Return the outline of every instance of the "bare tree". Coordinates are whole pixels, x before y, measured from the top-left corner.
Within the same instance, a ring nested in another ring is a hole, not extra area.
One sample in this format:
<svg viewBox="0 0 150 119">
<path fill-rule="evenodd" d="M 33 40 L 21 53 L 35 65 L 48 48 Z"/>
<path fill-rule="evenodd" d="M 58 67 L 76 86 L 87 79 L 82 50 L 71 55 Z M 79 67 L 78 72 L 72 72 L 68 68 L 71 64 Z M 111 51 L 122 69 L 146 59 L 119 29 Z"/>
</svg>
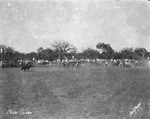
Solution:
<svg viewBox="0 0 150 119">
<path fill-rule="evenodd" d="M 71 44 L 69 42 L 61 41 L 57 42 L 57 41 L 52 44 L 52 45 L 55 51 L 57 52 L 61 62 L 62 62 L 62 61 L 66 55 L 66 54 L 71 53 L 76 53 L 77 49 Z"/>
</svg>

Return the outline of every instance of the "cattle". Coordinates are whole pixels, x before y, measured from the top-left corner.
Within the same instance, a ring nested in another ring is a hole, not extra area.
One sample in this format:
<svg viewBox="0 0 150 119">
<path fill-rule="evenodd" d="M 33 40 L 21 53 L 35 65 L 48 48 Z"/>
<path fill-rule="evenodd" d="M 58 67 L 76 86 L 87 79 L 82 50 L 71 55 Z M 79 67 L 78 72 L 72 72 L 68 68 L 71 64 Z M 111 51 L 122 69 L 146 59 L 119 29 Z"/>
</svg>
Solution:
<svg viewBox="0 0 150 119">
<path fill-rule="evenodd" d="M 28 71 L 29 71 L 29 70 L 32 66 L 32 62 L 28 62 L 27 64 L 23 64 L 21 70 Z"/>
</svg>

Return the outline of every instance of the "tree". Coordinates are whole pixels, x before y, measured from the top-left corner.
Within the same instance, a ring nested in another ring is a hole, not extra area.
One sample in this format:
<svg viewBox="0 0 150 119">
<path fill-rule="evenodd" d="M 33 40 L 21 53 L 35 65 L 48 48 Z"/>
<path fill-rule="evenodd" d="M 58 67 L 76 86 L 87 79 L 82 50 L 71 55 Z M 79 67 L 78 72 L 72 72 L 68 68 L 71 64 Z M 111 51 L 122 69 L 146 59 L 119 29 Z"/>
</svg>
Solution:
<svg viewBox="0 0 150 119">
<path fill-rule="evenodd" d="M 11 47 L 6 47 L 5 51 L 4 55 L 5 53 L 5 60 L 11 61 L 9 60 L 14 60 L 14 52 L 15 52 L 13 48 Z"/>
<path fill-rule="evenodd" d="M 130 48 L 126 47 L 128 48 L 123 48 L 120 52 L 122 56 L 123 59 L 134 59 L 134 54 L 133 50 L 134 52 L 133 48 Z"/>
<path fill-rule="evenodd" d="M 38 53 L 40 53 L 45 49 L 43 47 L 39 47 L 37 50 Z"/>
<path fill-rule="evenodd" d="M 46 50 L 45 48 L 42 52 L 42 55 L 45 61 L 46 60 L 52 61 L 56 59 L 57 55 L 52 49 L 48 48 Z"/>
<path fill-rule="evenodd" d="M 3 60 L 11 61 L 9 60 L 14 60 L 15 56 L 14 52 L 15 54 L 15 52 L 14 48 L 3 45 L 0 45 L 0 50 L 1 60 L 5 61 Z"/>
<path fill-rule="evenodd" d="M 52 46 L 53 46 L 54 50 L 56 51 L 61 62 L 62 62 L 62 61 L 68 53 L 76 53 L 77 49 L 72 45 L 68 42 L 63 41 L 61 42 L 54 42 Z"/>
<path fill-rule="evenodd" d="M 111 44 L 99 43 L 96 45 L 97 50 L 98 48 L 102 54 L 106 56 L 105 57 L 109 59 L 113 57 L 113 55 L 114 51 L 110 45 Z"/>
<path fill-rule="evenodd" d="M 123 57 L 122 53 L 120 52 L 114 52 L 113 57 L 115 59 L 122 59 Z"/>
<path fill-rule="evenodd" d="M 42 53 L 44 49 L 43 47 L 40 47 L 37 49 L 38 59 L 43 59 L 43 57 Z"/>
<path fill-rule="evenodd" d="M 31 52 L 26 54 L 25 55 L 26 59 L 33 60 L 34 58 L 37 59 L 38 58 L 38 54 L 35 52 Z"/>
<path fill-rule="evenodd" d="M 98 51 L 91 48 L 87 48 L 87 49 L 83 51 L 83 55 L 86 57 L 84 58 L 95 59 L 99 58 L 99 54 L 100 55 Z"/>
<path fill-rule="evenodd" d="M 145 55 L 145 56 L 148 60 L 150 57 L 150 52 L 147 52 Z"/>
<path fill-rule="evenodd" d="M 57 53 L 56 52 L 49 48 L 45 49 L 42 47 L 41 47 L 37 49 L 37 53 L 38 59 L 42 59 L 52 61 L 56 59 L 57 57 Z"/>
<path fill-rule="evenodd" d="M 0 50 L 1 60 L 4 60 L 4 54 L 6 47 L 5 45 L 0 45 Z"/>
<path fill-rule="evenodd" d="M 25 59 L 25 53 L 21 53 L 17 51 L 14 51 L 14 61 L 17 62 L 18 60 L 22 60 Z"/>
<path fill-rule="evenodd" d="M 134 52 L 143 59 L 147 53 L 147 50 L 144 48 L 135 48 Z"/>
</svg>

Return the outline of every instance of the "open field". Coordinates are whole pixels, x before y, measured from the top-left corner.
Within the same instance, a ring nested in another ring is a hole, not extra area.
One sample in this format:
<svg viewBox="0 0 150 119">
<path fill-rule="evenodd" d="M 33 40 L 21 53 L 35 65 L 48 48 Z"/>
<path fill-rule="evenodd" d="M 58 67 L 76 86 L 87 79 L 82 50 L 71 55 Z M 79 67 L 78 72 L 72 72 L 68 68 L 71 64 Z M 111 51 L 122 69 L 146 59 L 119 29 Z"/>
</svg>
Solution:
<svg viewBox="0 0 150 119">
<path fill-rule="evenodd" d="M 150 116 L 149 106 L 150 100 L 150 68 L 121 68 L 111 67 L 95 66 L 90 64 L 82 67 L 77 68 L 49 67 L 35 67 L 31 68 L 29 72 L 23 72 L 18 68 L 0 68 L 0 119 L 135 119 L 148 119 Z M 132 109 L 134 107 L 141 102 L 141 109 L 137 110 L 137 113 L 130 116 L 129 113 Z M 29 114 L 25 114 L 21 113 L 20 109 L 24 109 L 24 112 L 32 112 Z M 12 113 L 16 111 L 16 114 Z"/>
</svg>

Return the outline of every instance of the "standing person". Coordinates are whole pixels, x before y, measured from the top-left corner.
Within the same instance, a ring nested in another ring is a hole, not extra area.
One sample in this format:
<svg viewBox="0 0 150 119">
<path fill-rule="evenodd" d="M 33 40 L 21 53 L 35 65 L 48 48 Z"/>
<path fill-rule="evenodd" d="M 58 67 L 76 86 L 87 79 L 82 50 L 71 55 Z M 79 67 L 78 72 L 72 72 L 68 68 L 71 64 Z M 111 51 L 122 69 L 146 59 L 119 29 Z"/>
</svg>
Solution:
<svg viewBox="0 0 150 119">
<path fill-rule="evenodd" d="M 117 68 L 120 64 L 120 61 L 118 59 L 117 62 Z"/>
<path fill-rule="evenodd" d="M 106 68 L 108 65 L 108 61 L 106 59 L 105 64 Z"/>
</svg>

